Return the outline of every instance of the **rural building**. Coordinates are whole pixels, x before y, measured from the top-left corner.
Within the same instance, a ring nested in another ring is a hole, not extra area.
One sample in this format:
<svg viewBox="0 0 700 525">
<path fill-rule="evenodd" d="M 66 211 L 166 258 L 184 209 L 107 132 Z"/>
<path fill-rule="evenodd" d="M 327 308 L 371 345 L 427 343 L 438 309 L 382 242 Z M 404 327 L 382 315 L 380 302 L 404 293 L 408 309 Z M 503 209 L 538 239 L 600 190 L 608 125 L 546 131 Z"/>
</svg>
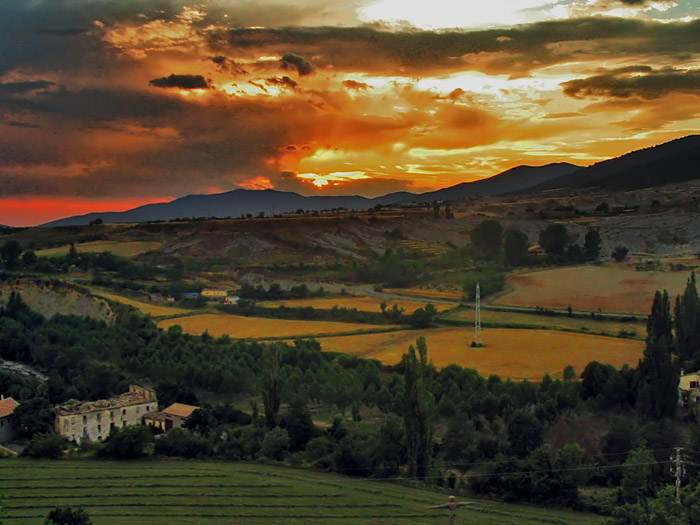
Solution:
<svg viewBox="0 0 700 525">
<path fill-rule="evenodd" d="M 690 402 L 697 403 L 700 399 L 700 371 L 697 372 L 686 374 L 681 373 L 679 385 L 679 403 L 683 406 L 689 406 Z"/>
<path fill-rule="evenodd" d="M 182 427 L 184 423 L 199 407 L 195 406 L 178 403 L 174 403 L 160 412 L 151 413 L 144 417 L 145 424 L 158 428 L 166 433 L 173 428 L 178 428 Z"/>
<path fill-rule="evenodd" d="M 228 296 L 224 298 L 224 303 L 228 305 L 233 305 L 237 304 L 240 298 L 238 297 L 240 296 Z"/>
<path fill-rule="evenodd" d="M 202 290 L 201 295 L 208 298 L 217 298 L 224 299 L 228 294 L 228 290 L 223 288 L 207 288 Z"/>
<path fill-rule="evenodd" d="M 11 397 L 5 398 L 3 395 L 0 399 L 0 443 L 5 443 L 12 440 L 15 436 L 14 425 L 13 427 L 14 412 L 15 408 L 20 404 Z"/>
<path fill-rule="evenodd" d="M 55 430 L 70 441 L 79 444 L 83 441 L 101 441 L 109 435 L 111 429 L 140 424 L 146 414 L 157 411 L 157 402 L 156 395 L 154 390 L 130 384 L 128 392 L 109 399 L 83 402 L 73 401 L 56 407 Z"/>
</svg>

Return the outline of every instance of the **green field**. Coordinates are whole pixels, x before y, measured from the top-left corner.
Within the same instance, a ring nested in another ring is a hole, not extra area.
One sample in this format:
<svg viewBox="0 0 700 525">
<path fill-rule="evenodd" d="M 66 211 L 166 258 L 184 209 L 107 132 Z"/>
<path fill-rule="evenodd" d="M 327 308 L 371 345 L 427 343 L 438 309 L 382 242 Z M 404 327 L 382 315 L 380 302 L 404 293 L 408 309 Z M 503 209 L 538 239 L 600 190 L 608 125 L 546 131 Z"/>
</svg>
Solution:
<svg viewBox="0 0 700 525">
<path fill-rule="evenodd" d="M 40 524 L 53 507 L 61 505 L 83 506 L 95 524 L 157 524 L 228 523 L 259 524 L 280 523 L 296 525 L 309 524 L 442 524 L 447 522 L 447 512 L 426 510 L 427 505 L 445 503 L 446 494 L 384 482 L 364 480 L 289 468 L 243 463 L 222 463 L 187 461 L 161 461 L 121 462 L 78 460 L 39 461 L 9 459 L 0 461 L 1 492 L 5 511 L 1 518 L 5 524 Z M 508 504 L 475 498 L 467 498 L 476 503 L 473 507 L 459 510 L 456 523 L 497 524 L 594 524 L 603 521 L 598 516 L 542 507 Z"/>
</svg>

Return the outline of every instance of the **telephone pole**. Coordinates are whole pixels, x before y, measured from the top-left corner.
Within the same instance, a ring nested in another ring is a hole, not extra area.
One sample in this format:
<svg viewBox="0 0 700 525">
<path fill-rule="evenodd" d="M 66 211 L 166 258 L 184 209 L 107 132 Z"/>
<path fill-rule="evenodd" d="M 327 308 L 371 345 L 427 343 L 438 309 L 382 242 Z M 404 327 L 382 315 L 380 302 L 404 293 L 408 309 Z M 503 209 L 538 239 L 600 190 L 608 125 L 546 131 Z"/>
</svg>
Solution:
<svg viewBox="0 0 700 525">
<path fill-rule="evenodd" d="M 685 473 L 684 462 L 682 459 L 682 447 L 675 447 L 675 457 L 671 455 L 670 459 L 675 463 L 670 467 L 671 473 L 675 473 L 676 500 L 676 503 L 680 504 L 680 491 L 682 479 Z"/>
</svg>

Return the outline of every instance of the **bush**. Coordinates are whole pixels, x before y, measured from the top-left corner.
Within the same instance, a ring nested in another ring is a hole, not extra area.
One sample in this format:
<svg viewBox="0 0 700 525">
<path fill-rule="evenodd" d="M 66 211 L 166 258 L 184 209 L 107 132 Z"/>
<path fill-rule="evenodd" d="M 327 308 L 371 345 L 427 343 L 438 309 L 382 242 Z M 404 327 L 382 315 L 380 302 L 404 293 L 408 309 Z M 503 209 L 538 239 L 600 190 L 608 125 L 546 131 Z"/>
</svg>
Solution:
<svg viewBox="0 0 700 525">
<path fill-rule="evenodd" d="M 289 451 L 290 440 L 288 432 L 280 427 L 277 427 L 267 432 L 263 440 L 261 450 L 262 454 L 269 459 L 274 460 L 283 460 L 287 455 Z"/>
<path fill-rule="evenodd" d="M 192 434 L 186 430 L 179 428 L 175 428 L 165 435 L 156 440 L 154 450 L 156 454 L 172 457 L 194 458 L 212 456 L 212 444 L 204 437 Z"/>
<path fill-rule="evenodd" d="M 68 448 L 68 444 L 62 436 L 54 433 L 48 433 L 46 434 L 39 434 L 34 437 L 22 451 L 21 455 L 25 457 L 54 459 L 60 457 L 65 449 Z"/>
<path fill-rule="evenodd" d="M 112 457 L 118 459 L 136 459 L 144 456 L 147 452 L 147 446 L 153 442 L 153 435 L 148 427 L 141 425 L 136 425 L 119 428 L 118 430 L 113 429 L 103 447 L 99 452 L 100 456 Z"/>
<path fill-rule="evenodd" d="M 73 509 L 69 506 L 57 507 L 50 511 L 44 524 L 65 525 L 89 525 L 92 523 L 88 514 L 80 507 Z"/>
<path fill-rule="evenodd" d="M 612 251 L 611 256 L 615 261 L 620 262 L 624 260 L 627 256 L 629 252 L 628 248 L 624 246 L 618 246 Z"/>
</svg>

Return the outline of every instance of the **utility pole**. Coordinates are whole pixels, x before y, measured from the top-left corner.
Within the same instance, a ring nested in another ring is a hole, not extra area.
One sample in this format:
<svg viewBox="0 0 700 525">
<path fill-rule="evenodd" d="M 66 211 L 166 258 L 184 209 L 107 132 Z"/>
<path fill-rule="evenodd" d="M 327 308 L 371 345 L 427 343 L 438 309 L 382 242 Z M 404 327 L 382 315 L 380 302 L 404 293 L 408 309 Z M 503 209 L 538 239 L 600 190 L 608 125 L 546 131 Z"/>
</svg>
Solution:
<svg viewBox="0 0 700 525">
<path fill-rule="evenodd" d="M 680 491 L 682 478 L 684 475 L 684 462 L 682 459 L 682 447 L 675 447 L 675 457 L 671 455 L 670 460 L 674 461 L 674 464 L 670 467 L 671 473 L 675 473 L 676 500 L 676 504 L 680 504 Z"/>
<path fill-rule="evenodd" d="M 476 284 L 475 305 L 475 318 L 474 339 L 471 346 L 474 347 L 482 347 L 481 329 L 480 294 L 480 288 L 479 283 Z"/>
</svg>

